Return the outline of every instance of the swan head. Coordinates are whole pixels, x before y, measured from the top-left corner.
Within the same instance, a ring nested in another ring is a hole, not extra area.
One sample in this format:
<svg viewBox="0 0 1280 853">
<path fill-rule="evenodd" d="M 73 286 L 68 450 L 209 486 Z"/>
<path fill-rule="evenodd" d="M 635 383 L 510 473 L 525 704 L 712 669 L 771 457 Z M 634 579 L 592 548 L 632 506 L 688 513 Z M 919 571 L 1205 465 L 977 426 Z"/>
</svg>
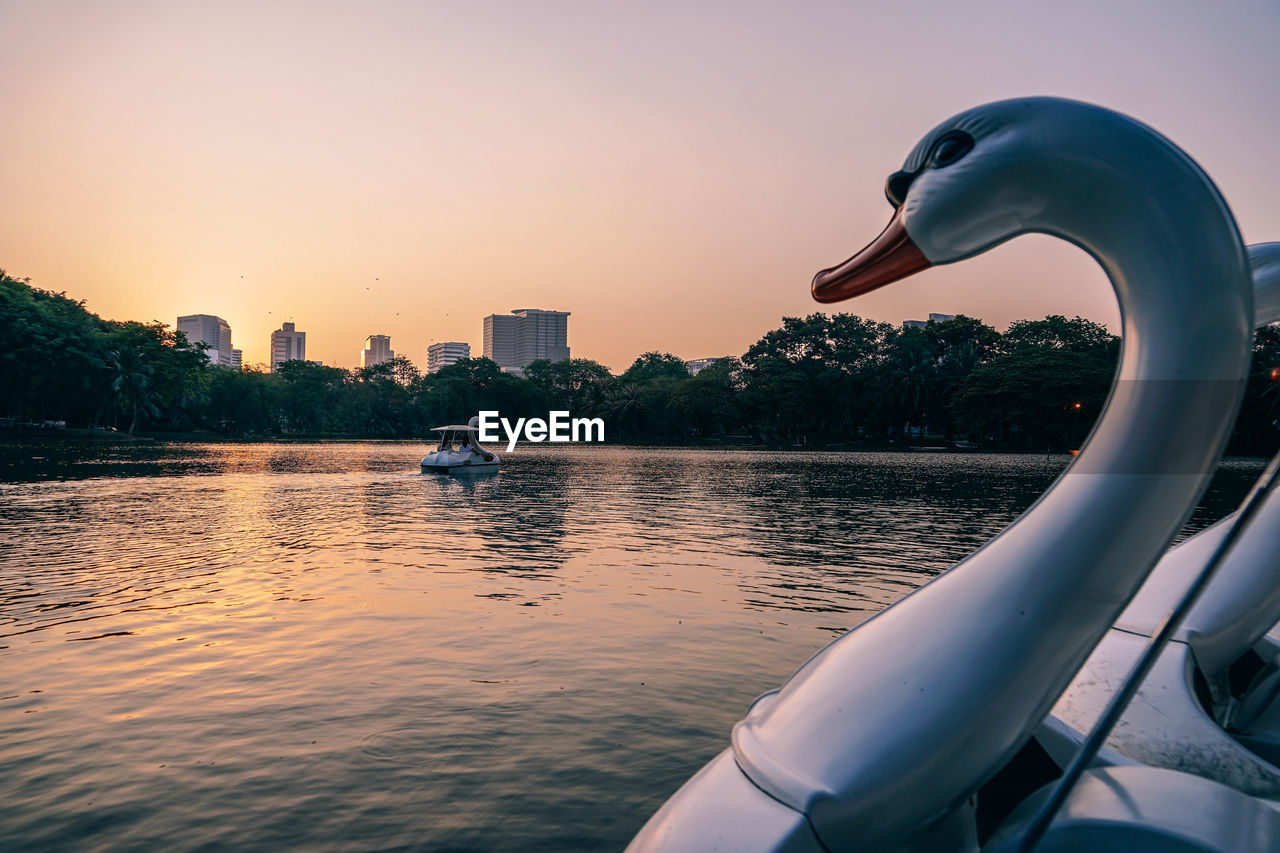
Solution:
<svg viewBox="0 0 1280 853">
<path fill-rule="evenodd" d="M 887 228 L 876 240 L 844 263 L 817 273 L 811 285 L 814 299 L 827 304 L 857 296 L 932 266 L 958 261 L 983 252 L 1015 236 L 1032 231 L 1055 231 L 1047 223 L 1063 220 L 1062 201 L 1100 188 L 1114 188 L 1141 176 L 1143 151 L 1134 149 L 1134 128 L 1165 157 L 1186 158 L 1181 152 L 1133 119 L 1092 105 L 1058 98 L 1038 97 L 997 102 L 967 110 L 938 125 L 919 141 L 898 171 L 888 177 L 884 193 L 895 210 Z M 1072 174 L 1115 159 L 1123 176 Z M 1129 154 L 1116 159 L 1116 151 L 1128 149 Z M 1113 145 L 1121 135 L 1126 149 Z M 1072 186 L 1073 179 L 1083 181 L 1084 187 Z M 1096 203 L 1079 206 L 1097 210 Z"/>
</svg>

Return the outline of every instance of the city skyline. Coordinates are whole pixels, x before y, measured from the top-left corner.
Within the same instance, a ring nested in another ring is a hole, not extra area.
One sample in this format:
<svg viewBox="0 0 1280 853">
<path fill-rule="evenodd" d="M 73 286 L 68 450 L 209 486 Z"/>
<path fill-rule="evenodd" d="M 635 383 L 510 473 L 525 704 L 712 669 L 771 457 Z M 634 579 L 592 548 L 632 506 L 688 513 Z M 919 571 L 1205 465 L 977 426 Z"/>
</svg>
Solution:
<svg viewBox="0 0 1280 853">
<path fill-rule="evenodd" d="M 494 314 L 483 317 L 481 354 L 474 354 L 468 341 L 434 341 L 427 345 L 424 358 L 420 361 L 399 353 L 424 373 L 432 373 L 463 359 L 483 357 L 494 360 L 505 370 L 520 375 L 530 361 L 541 358 L 555 361 L 570 358 L 570 349 L 567 344 L 567 319 L 572 312 L 522 308 L 504 315 Z M 231 364 L 219 357 L 218 340 L 225 339 L 229 347 L 231 327 L 223 318 L 203 314 L 179 317 L 175 328 L 187 335 L 189 340 L 209 344 L 211 363 L 241 369 L 241 349 L 232 349 Z M 288 321 L 271 333 L 270 362 L 261 366 L 275 373 L 280 363 L 290 360 L 306 360 L 306 332 L 297 330 L 295 322 Z M 390 345 L 390 335 L 365 335 L 363 348 L 355 367 L 373 366 L 397 357 Z M 923 329 L 930 323 L 941 323 L 955 319 L 956 315 L 928 311 L 928 320 L 902 319 L 899 326 Z M 731 354 L 682 359 L 693 375 Z M 313 363 L 325 364 L 322 360 L 313 359 Z M 254 367 L 256 363 L 248 362 L 245 366 Z M 205 330 L 217 327 L 211 334 Z"/>
<path fill-rule="evenodd" d="M 755 4 L 748 8 L 662 3 L 620 8 L 503 4 L 452 8 L 288 2 L 265 7 L 237 2 L 215 6 L 8 3 L 0 7 L 0 27 L 22 35 L 0 59 L 0 94 L 15 132 L 0 143 L 0 267 L 45 289 L 72 293 L 107 319 L 171 318 L 194 307 L 232 320 L 247 363 L 269 363 L 269 335 L 296 306 L 307 305 L 308 357 L 353 367 L 352 332 L 377 328 L 418 352 L 433 339 L 478 343 L 475 319 L 512 304 L 562 305 L 575 310 L 574 352 L 621 371 L 634 354 L 658 348 L 689 358 L 743 351 L 782 317 L 815 312 L 807 285 L 815 272 L 847 258 L 877 235 L 889 216 L 882 185 L 925 131 L 961 110 L 999 98 L 1045 93 L 1097 102 L 1149 123 L 1187 150 L 1220 186 L 1248 243 L 1280 238 L 1280 175 L 1268 165 L 1280 127 L 1273 47 L 1280 33 L 1280 9 L 1265 3 L 1138 2 L 1119 7 L 1093 0 L 1062 9 L 987 1 L 921 15 L 904 31 L 899 9 L 858 3 Z M 997 328 L 1024 317 L 1079 314 L 1118 330 L 1115 302 L 1101 269 L 1081 251 L 1049 237 L 1032 236 L 866 296 L 847 311 L 894 324 L 931 310 L 982 317 Z"/>
<path fill-rule="evenodd" d="M 509 315 L 491 315 L 480 320 L 484 326 L 495 316 L 512 320 L 535 319 L 536 329 L 523 336 L 517 345 L 513 329 L 511 345 L 513 354 L 518 346 L 530 358 L 549 358 L 556 360 L 569 357 L 569 348 L 562 344 L 566 334 L 565 320 L 571 312 L 550 311 L 539 309 L 517 309 Z M 179 316 L 171 328 L 184 333 L 189 341 L 205 343 L 208 347 L 210 363 L 222 366 L 241 368 L 241 349 L 231 347 L 232 327 L 228 320 L 215 315 L 195 314 Z M 295 321 L 284 321 L 280 328 L 272 331 L 268 348 L 269 362 L 244 362 L 249 367 L 259 365 L 274 373 L 282 362 L 292 360 L 306 360 L 306 331 L 298 330 Z M 462 359 L 472 357 L 470 341 L 432 341 L 425 348 L 426 354 L 420 363 L 410 357 L 410 361 L 426 372 L 432 372 Z M 364 348 L 357 357 L 355 367 L 372 366 L 394 358 L 397 354 L 390 348 L 390 335 L 371 334 L 364 336 Z M 553 329 L 549 348 L 547 338 L 547 319 L 553 325 L 558 322 L 558 329 Z M 349 366 L 331 362 L 331 366 Z M 314 363 L 326 363 L 313 358 Z"/>
</svg>

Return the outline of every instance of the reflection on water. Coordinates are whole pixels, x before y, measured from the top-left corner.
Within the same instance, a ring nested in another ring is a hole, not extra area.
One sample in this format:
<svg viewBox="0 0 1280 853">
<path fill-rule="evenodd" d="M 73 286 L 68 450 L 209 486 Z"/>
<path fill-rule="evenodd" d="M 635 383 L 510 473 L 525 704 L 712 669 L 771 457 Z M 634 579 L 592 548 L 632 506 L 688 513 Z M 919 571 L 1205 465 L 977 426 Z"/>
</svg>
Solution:
<svg viewBox="0 0 1280 853">
<path fill-rule="evenodd" d="M 371 444 L 11 448 L 0 453 L 0 644 L 0 849 L 173 847 L 474 850 L 618 849 L 669 793 L 727 742 L 729 728 L 754 695 L 776 686 L 818 647 L 975 549 L 1015 518 L 1060 472 L 1066 457 L 917 454 L 797 454 L 565 447 L 521 449 L 493 476 L 463 479 L 418 474 L 419 445 Z M 1262 463 L 1226 465 L 1191 524 L 1202 528 L 1239 500 Z"/>
</svg>

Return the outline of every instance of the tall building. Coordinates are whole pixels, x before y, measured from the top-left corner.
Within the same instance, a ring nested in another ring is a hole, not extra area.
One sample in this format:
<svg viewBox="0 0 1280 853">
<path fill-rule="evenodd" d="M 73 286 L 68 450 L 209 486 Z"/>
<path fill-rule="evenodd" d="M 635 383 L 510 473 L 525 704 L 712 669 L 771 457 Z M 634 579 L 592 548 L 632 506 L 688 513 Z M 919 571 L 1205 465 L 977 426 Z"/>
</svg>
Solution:
<svg viewBox="0 0 1280 853">
<path fill-rule="evenodd" d="M 495 314 L 483 318 L 483 356 L 492 360 L 505 369 L 512 369 L 517 367 L 516 350 L 516 325 L 518 318 L 513 315 L 499 315 Z"/>
<path fill-rule="evenodd" d="M 292 360 L 305 360 L 305 344 L 306 332 L 296 331 L 294 322 L 284 322 L 279 330 L 273 331 L 271 335 L 270 371 L 275 372 L 281 363 Z"/>
<path fill-rule="evenodd" d="M 685 361 L 686 368 L 691 375 L 696 375 L 703 370 L 712 366 L 721 359 L 717 357 L 709 357 L 689 360 Z"/>
<path fill-rule="evenodd" d="M 903 328 L 915 328 L 924 329 L 929 323 L 940 324 L 955 319 L 956 315 L 936 313 L 930 313 L 928 321 L 916 320 L 905 320 L 901 323 Z"/>
<path fill-rule="evenodd" d="M 391 350 L 390 337 L 386 335 L 369 335 L 365 341 L 365 347 L 361 354 L 361 368 L 369 367 L 389 361 L 395 357 L 395 353 Z"/>
<path fill-rule="evenodd" d="M 231 329 L 227 321 L 217 316 L 198 314 L 177 317 L 177 330 L 184 333 L 189 342 L 201 342 L 207 345 L 207 355 L 211 364 L 230 368 L 234 366 L 234 354 L 231 339 Z"/>
<path fill-rule="evenodd" d="M 567 318 L 571 313 L 538 309 L 515 309 L 508 315 L 490 315 L 484 319 L 484 356 L 496 362 L 508 372 L 519 374 L 532 362 L 539 359 L 561 361 L 570 358 L 570 349 L 567 343 Z"/>
<path fill-rule="evenodd" d="M 470 358 L 470 345 L 463 342 L 437 342 L 429 345 L 427 359 L 427 373 L 434 373 L 445 367 L 456 363 L 461 360 Z"/>
<path fill-rule="evenodd" d="M 241 349 L 232 349 L 232 362 L 231 366 L 233 370 L 240 371 L 243 369 L 243 354 Z"/>
</svg>

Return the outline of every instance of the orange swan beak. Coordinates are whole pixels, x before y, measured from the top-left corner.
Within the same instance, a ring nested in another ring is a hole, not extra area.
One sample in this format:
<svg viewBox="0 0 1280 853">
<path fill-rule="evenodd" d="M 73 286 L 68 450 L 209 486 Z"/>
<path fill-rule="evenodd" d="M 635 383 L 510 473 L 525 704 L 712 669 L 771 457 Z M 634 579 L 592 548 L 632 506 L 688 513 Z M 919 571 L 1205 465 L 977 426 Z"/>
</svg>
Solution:
<svg viewBox="0 0 1280 853">
<path fill-rule="evenodd" d="M 889 283 L 903 279 L 932 265 L 911 239 L 906 230 L 900 208 L 884 230 L 873 242 L 842 264 L 820 271 L 814 278 L 812 284 L 812 296 L 819 303 L 833 303 L 864 294 Z"/>
</svg>

